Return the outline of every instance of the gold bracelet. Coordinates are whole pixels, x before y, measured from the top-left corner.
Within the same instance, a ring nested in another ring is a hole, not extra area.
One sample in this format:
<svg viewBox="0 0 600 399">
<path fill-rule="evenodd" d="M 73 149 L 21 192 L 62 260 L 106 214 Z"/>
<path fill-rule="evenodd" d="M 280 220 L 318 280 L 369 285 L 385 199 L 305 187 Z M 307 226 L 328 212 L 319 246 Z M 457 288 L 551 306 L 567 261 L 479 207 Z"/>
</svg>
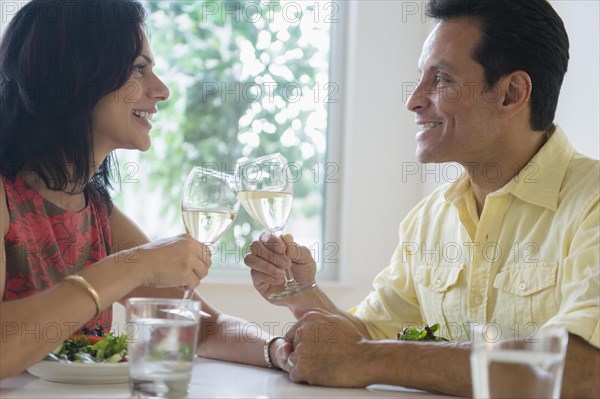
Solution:
<svg viewBox="0 0 600 399">
<path fill-rule="evenodd" d="M 100 313 L 101 308 L 99 295 L 92 285 L 83 277 L 79 275 L 68 275 L 63 281 L 71 280 L 75 281 L 83 286 L 89 293 L 93 299 L 95 303 L 96 309 L 96 313 L 94 317 Z"/>
</svg>

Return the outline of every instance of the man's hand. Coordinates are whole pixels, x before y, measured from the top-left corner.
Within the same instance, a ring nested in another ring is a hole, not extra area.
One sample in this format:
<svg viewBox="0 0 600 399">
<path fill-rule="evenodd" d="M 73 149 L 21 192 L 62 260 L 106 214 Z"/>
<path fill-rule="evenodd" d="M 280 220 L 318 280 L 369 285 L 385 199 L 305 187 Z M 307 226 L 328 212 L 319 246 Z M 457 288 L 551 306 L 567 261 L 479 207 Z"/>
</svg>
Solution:
<svg viewBox="0 0 600 399">
<path fill-rule="evenodd" d="M 271 360 L 274 366 L 287 372 L 289 372 L 289 368 L 287 365 L 289 356 L 292 350 L 292 343 L 284 339 L 277 339 L 272 343 L 270 348 L 269 348 Z"/>
<path fill-rule="evenodd" d="M 316 271 L 316 264 L 308 248 L 300 246 L 293 242 L 293 237 L 289 235 L 278 237 L 271 235 L 264 240 L 251 242 L 250 253 L 243 258 L 247 266 L 251 268 L 251 274 L 254 286 L 261 295 L 268 299 L 269 295 L 282 291 L 285 283 L 285 270 L 290 270 L 297 283 L 301 285 L 314 283 Z M 290 306 L 294 296 L 285 298 L 269 301 L 276 304 Z"/>
<path fill-rule="evenodd" d="M 318 311 L 313 311 L 304 315 L 298 322 L 286 335 L 285 339 L 292 342 L 293 350 L 289 356 L 287 363 L 283 368 L 290 373 L 290 379 L 294 382 L 304 382 L 315 385 L 342 387 L 364 387 L 370 384 L 364 371 L 366 367 L 366 358 L 365 343 L 367 342 L 356 327 L 346 316 Z"/>
</svg>

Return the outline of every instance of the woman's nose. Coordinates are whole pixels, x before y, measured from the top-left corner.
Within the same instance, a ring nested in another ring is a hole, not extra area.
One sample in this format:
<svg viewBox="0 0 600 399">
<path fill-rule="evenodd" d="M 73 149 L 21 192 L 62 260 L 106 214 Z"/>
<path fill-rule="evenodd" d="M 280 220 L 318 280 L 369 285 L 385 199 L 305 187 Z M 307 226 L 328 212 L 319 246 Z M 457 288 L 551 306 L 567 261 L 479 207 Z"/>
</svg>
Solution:
<svg viewBox="0 0 600 399">
<path fill-rule="evenodd" d="M 149 96 L 160 101 L 165 101 L 169 98 L 170 94 L 170 90 L 168 88 L 161 79 L 155 76 L 155 80 L 149 90 Z"/>
</svg>

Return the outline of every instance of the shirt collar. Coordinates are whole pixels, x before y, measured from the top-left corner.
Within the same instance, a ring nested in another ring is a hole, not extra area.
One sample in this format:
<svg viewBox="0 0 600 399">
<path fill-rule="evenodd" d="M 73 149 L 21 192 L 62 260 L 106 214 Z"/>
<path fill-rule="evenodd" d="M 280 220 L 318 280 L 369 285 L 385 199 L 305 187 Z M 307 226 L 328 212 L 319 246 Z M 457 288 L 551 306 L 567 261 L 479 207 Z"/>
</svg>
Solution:
<svg viewBox="0 0 600 399">
<path fill-rule="evenodd" d="M 448 187 L 444 193 L 444 199 L 448 202 L 452 203 L 452 202 L 466 193 L 469 189 L 471 185 L 469 177 L 467 173 L 463 170 L 460 177 Z"/>
<path fill-rule="evenodd" d="M 558 207 L 558 198 L 561 185 L 571 159 L 574 153 L 574 149 L 562 129 L 557 125 L 555 130 L 550 136 L 547 141 L 524 168 L 508 183 L 500 189 L 490 194 L 490 196 L 498 196 L 510 193 L 522 200 L 555 211 Z M 444 195 L 445 201 L 452 202 L 465 193 L 470 186 L 470 181 L 467 173 L 463 173 L 460 178 L 449 186 Z"/>
</svg>

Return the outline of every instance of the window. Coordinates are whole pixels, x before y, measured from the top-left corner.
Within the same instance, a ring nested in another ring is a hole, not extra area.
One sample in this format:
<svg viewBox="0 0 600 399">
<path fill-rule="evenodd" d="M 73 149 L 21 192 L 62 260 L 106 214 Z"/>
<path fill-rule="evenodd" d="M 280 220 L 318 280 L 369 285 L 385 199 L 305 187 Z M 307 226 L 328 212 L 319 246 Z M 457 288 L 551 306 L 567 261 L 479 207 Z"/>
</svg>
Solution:
<svg viewBox="0 0 600 399">
<path fill-rule="evenodd" d="M 336 214 L 325 211 L 327 203 L 335 200 L 338 183 L 339 163 L 333 162 L 337 136 L 332 127 L 337 126 L 335 105 L 340 101 L 340 81 L 332 78 L 332 37 L 343 37 L 333 32 L 340 30 L 342 9 L 339 3 L 314 1 L 157 1 L 149 2 L 148 29 L 158 74 L 172 91 L 170 101 L 159 105 L 159 112 L 152 122 L 153 147 L 143 155 L 132 151 L 118 151 L 122 188 L 114 199 L 153 239 L 184 232 L 180 210 L 180 196 L 184 178 L 193 166 L 201 166 L 233 173 L 237 159 L 279 152 L 288 159 L 294 179 L 294 201 L 291 215 L 285 230 L 293 233 L 296 241 L 310 248 L 320 265 L 320 271 L 328 276 L 334 276 L 338 253 L 333 226 Z M 213 267 L 218 274 L 230 276 L 243 267 L 242 257 L 251 241 L 260 235 L 261 229 L 241 208 L 234 225 L 213 248 Z"/>
</svg>

